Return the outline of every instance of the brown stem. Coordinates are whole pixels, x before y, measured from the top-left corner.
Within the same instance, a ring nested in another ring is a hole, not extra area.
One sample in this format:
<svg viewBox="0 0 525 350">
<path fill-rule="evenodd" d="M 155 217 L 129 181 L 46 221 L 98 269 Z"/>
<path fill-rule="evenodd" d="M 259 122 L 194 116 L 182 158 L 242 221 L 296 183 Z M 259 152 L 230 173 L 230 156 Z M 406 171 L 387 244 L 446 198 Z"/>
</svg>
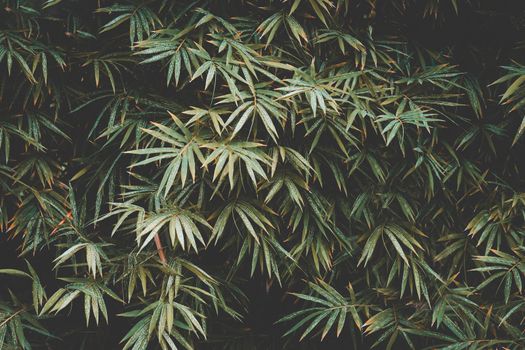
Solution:
<svg viewBox="0 0 525 350">
<path fill-rule="evenodd" d="M 164 250 L 161 243 L 160 238 L 157 233 L 154 237 L 154 241 L 157 249 L 158 254 L 160 259 L 163 264 L 166 264 L 167 261 L 165 255 Z"/>
<path fill-rule="evenodd" d="M 7 324 L 10 321 L 19 314 L 25 311 L 25 308 L 21 308 L 13 314 L 11 315 L 0 323 L 0 328 Z"/>
</svg>

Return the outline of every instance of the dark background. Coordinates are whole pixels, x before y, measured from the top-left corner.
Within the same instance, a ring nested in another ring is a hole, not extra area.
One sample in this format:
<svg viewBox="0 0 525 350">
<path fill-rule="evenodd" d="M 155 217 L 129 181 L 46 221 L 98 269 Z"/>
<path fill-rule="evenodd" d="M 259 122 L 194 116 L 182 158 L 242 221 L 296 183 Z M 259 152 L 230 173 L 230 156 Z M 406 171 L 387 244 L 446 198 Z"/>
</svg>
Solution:
<svg viewBox="0 0 525 350">
<path fill-rule="evenodd" d="M 408 9 L 405 17 L 401 17 L 389 6 L 388 1 L 377 1 L 375 11 L 371 18 L 361 19 L 370 13 L 370 8 L 362 8 L 355 19 L 370 21 L 377 33 L 389 33 L 389 27 L 384 25 L 395 19 L 408 40 L 433 50 L 445 52 L 451 57 L 451 61 L 459 66 L 461 71 L 467 72 L 479 78 L 482 87 L 492 83 L 501 73 L 501 66 L 509 64 L 513 60 L 525 64 L 523 53 L 519 47 L 525 36 L 525 1 L 511 0 L 484 0 L 471 4 L 461 1 L 457 15 L 445 0 L 442 11 L 437 18 L 423 15 L 425 1 L 418 1 Z M 248 296 L 249 305 L 244 322 L 228 332 L 228 336 L 214 333 L 214 319 L 209 319 L 210 335 L 218 342 L 199 346 L 204 349 L 220 349 L 226 344 L 241 349 L 249 349 L 253 338 L 257 339 L 258 349 L 281 349 L 285 340 L 281 339 L 287 328 L 274 323 L 290 310 L 292 301 L 275 282 L 268 289 L 266 277 L 256 273 L 251 279 L 247 270 L 240 273 L 244 280 L 242 284 L 244 293 Z M 110 318 L 110 327 L 103 322 L 96 328 L 92 319 L 90 328 L 85 329 L 83 312 L 63 312 L 57 317 L 45 323 L 51 332 L 69 327 L 69 333 L 59 334 L 62 339 L 43 344 L 43 349 L 117 349 L 123 347 L 118 343 L 129 328 L 131 321 L 113 316 L 125 310 L 119 303 L 107 300 Z M 44 283 L 49 297 L 58 286 L 52 270 L 55 251 L 45 250 L 27 257 Z M 18 257 L 21 236 L 9 239 L 5 233 L 0 233 L 0 268 L 26 268 L 23 259 Z M 353 349 L 352 339 L 346 327 L 339 339 L 329 335 L 322 344 L 318 338 L 303 340 L 304 348 L 329 349 Z M 32 292 L 28 280 L 0 275 L 0 295 L 6 298 L 8 289 L 21 296 Z M 498 96 L 488 96 L 487 114 L 488 120 L 501 118 L 502 111 L 497 104 Z M 75 9 L 88 15 L 94 7 L 87 1 Z M 218 252 L 210 251 L 205 259 L 226 259 Z M 94 337 L 82 337 L 88 333 L 97 333 Z M 374 341 L 365 339 L 365 344 L 371 345 Z M 77 132 L 84 132 L 80 122 Z M 58 27 L 55 35 L 63 35 Z M 239 339 L 232 338 L 232 334 L 239 334 Z M 2 21 L 2 10 L 0 10 L 0 25 Z M 78 302 L 74 306 L 82 308 Z M 511 121 L 516 124 L 521 120 Z"/>
</svg>

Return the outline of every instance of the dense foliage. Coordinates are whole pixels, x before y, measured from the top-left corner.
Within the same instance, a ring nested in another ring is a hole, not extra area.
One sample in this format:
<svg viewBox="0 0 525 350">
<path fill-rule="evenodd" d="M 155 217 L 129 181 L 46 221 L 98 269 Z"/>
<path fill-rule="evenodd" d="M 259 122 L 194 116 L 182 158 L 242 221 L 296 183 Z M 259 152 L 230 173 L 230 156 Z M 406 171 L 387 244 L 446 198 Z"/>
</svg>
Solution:
<svg viewBox="0 0 525 350">
<path fill-rule="evenodd" d="M 525 347 L 525 160 L 525 65 L 522 42 L 525 32 L 525 6 L 522 1 L 482 0 L 121 0 L 0 0 L 0 316 L 0 349 L 340 349 L 424 349 L 521 349 Z"/>
</svg>

